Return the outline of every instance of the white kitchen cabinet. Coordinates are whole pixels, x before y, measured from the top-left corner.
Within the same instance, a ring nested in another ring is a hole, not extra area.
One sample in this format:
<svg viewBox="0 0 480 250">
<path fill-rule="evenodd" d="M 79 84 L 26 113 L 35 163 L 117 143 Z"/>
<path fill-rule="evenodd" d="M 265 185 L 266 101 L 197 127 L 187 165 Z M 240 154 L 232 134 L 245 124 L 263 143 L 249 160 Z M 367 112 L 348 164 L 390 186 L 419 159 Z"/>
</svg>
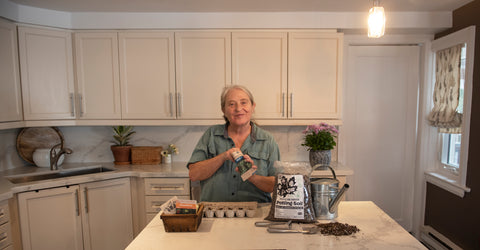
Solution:
<svg viewBox="0 0 480 250">
<path fill-rule="evenodd" d="M 156 215 L 157 215 L 160 210 L 160 206 L 174 196 L 180 199 L 190 199 L 190 182 L 188 178 L 144 178 L 145 206 L 145 216 L 146 222 L 144 226 Z"/>
<path fill-rule="evenodd" d="M 64 30 L 41 28 L 26 26 L 18 26 L 18 36 L 22 93 L 23 100 L 24 118 L 26 120 L 71 119 L 75 119 L 75 104 L 72 47 L 71 31 Z"/>
<path fill-rule="evenodd" d="M 130 183 L 128 178 L 110 180 L 27 192 L 18 194 L 20 225 L 23 249 L 124 249 L 133 238 L 132 213 L 130 191 Z"/>
<path fill-rule="evenodd" d="M 20 225 L 23 250 L 38 249 L 66 249 L 79 250 L 83 249 L 82 230 L 81 218 L 79 204 L 79 186 L 62 187 L 28 192 L 18 194 Z"/>
<path fill-rule="evenodd" d="M 84 243 L 84 249 L 112 250 L 119 249 L 124 249 L 133 239 L 133 232 L 132 211 L 130 189 L 130 180 L 126 178 L 112 180 L 88 183 L 80 185 L 80 193 L 82 209 L 82 219 Z"/>
<path fill-rule="evenodd" d="M 221 119 L 223 115 L 221 109 L 219 100 L 222 89 L 227 85 L 231 84 L 231 32 L 199 31 L 186 31 L 184 32 L 175 32 L 175 50 L 177 101 L 177 119 Z"/>
<path fill-rule="evenodd" d="M 272 32 L 261 31 L 257 32 L 232 32 L 232 64 L 233 84 L 238 84 L 246 86 L 254 95 L 257 104 L 255 110 L 255 118 L 260 119 L 287 119 L 287 32 Z"/>
<path fill-rule="evenodd" d="M 11 224 L 8 200 L 5 200 L 0 202 L 0 249 L 4 250 L 5 249 L 13 249 L 12 240 L 13 237 L 11 233 Z"/>
<path fill-rule="evenodd" d="M 0 98 L 1 102 L 0 109 L 0 122 L 19 121 L 23 119 L 21 96 L 20 78 L 18 65 L 17 29 L 15 24 L 0 18 Z"/>
<path fill-rule="evenodd" d="M 342 68 L 343 34 L 331 32 L 290 32 L 288 39 L 288 117 L 294 119 L 341 119 L 341 82 Z"/>
<path fill-rule="evenodd" d="M 123 119 L 176 119 L 175 91 L 174 37 L 173 32 L 148 31 L 138 32 L 121 32 L 118 34 L 119 42 L 120 75 L 122 116 Z"/>
<path fill-rule="evenodd" d="M 75 58 L 77 90 L 77 117 L 80 119 L 121 119 L 120 89 L 118 57 L 118 41 L 116 32 L 76 32 L 74 36 Z"/>
</svg>

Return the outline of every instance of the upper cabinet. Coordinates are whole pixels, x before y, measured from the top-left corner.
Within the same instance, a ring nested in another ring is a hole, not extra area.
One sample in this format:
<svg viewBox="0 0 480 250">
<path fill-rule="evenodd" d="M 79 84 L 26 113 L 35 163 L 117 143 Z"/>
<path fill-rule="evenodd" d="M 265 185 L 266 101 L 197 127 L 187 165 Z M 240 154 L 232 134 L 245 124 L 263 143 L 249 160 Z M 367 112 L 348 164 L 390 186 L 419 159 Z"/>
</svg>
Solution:
<svg viewBox="0 0 480 250">
<path fill-rule="evenodd" d="M 232 32 L 232 71 L 233 75 L 232 79 L 234 84 L 238 84 L 246 86 L 254 95 L 256 104 L 255 113 L 255 118 L 260 119 L 287 119 L 287 56 L 287 32 L 273 32 L 259 31 L 257 32 Z"/>
<path fill-rule="evenodd" d="M 15 24 L 0 18 L 0 98 L 1 102 L 0 109 L 0 122 L 21 121 L 23 118 L 22 114 L 21 91 L 18 64 L 17 35 Z"/>
<path fill-rule="evenodd" d="M 69 119 L 75 119 L 75 101 L 72 50 L 72 45 L 71 32 L 62 30 L 28 27 L 19 26 L 18 32 L 20 63 L 20 68 L 22 83 L 22 88 L 24 115 L 25 120 Z"/>
<path fill-rule="evenodd" d="M 71 31 L 20 25 L 18 32 L 21 83 L 23 99 L 23 114 L 26 124 L 41 125 L 54 125 L 54 120 L 67 124 L 98 125 L 107 124 L 157 125 L 208 124 L 219 122 L 222 118 L 220 99 L 222 89 L 231 84 L 246 85 L 256 97 L 255 119 L 266 125 L 300 125 L 309 124 L 314 120 L 329 120 L 334 123 L 341 123 L 341 86 L 343 35 L 334 31 L 298 30 L 248 30 L 222 31 L 203 30 L 187 31 L 137 30 L 116 31 L 100 30 L 85 30 L 75 32 L 73 42 Z M 0 58 L 2 64 L 0 122 L 22 120 L 16 57 L 15 26 L 6 22 L 0 22 L 1 53 L 8 55 Z M 75 81 L 74 83 L 73 58 L 75 59 Z"/>
<path fill-rule="evenodd" d="M 119 39 L 120 77 L 121 89 L 122 119 L 176 119 L 176 110 L 174 49 L 174 37 L 173 32 L 146 31 L 140 32 L 130 32 L 119 32 Z"/>
<path fill-rule="evenodd" d="M 77 117 L 80 119 L 121 119 L 120 92 L 119 72 L 118 63 L 118 41 L 116 32 L 78 32 L 74 34 L 74 38 L 77 91 Z"/>
<path fill-rule="evenodd" d="M 289 32 L 288 51 L 288 110 L 290 118 L 299 119 L 341 119 L 341 114 L 340 106 L 341 104 L 341 89 L 343 34 L 331 32 Z"/>
<path fill-rule="evenodd" d="M 190 31 L 192 32 L 175 32 L 175 42 L 177 97 L 177 117 L 180 119 L 221 119 L 222 115 L 220 104 L 220 95 L 222 90 L 226 85 L 231 84 L 231 32 Z"/>
<path fill-rule="evenodd" d="M 260 31 L 256 32 L 232 32 L 232 59 L 233 83 L 247 86 L 256 97 L 256 103 L 255 118 L 260 120 L 271 119 L 279 120 L 288 119 L 300 120 L 323 119 L 340 119 L 341 87 L 341 81 L 342 35 L 334 32 L 277 32 Z"/>
</svg>

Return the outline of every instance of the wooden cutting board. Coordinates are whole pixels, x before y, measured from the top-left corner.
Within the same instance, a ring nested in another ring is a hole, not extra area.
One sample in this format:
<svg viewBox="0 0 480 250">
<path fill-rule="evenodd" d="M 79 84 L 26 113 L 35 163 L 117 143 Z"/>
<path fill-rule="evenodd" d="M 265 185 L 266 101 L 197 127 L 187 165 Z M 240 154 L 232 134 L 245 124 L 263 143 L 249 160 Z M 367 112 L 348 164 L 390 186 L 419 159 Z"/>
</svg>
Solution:
<svg viewBox="0 0 480 250">
<path fill-rule="evenodd" d="M 17 150 L 22 159 L 30 163 L 35 164 L 33 161 L 33 152 L 38 148 L 51 148 L 57 144 L 61 143 L 63 149 L 64 139 L 62 133 L 58 128 L 54 127 L 32 127 L 30 128 L 25 128 L 21 130 L 17 137 Z"/>
</svg>

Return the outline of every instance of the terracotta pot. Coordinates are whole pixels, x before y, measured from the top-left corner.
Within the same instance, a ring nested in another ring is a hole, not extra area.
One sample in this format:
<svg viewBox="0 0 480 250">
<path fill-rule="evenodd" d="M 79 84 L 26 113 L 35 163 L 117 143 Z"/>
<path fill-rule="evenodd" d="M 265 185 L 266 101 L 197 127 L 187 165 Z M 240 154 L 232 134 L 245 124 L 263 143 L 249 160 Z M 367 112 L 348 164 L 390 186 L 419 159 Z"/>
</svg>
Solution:
<svg viewBox="0 0 480 250">
<path fill-rule="evenodd" d="M 127 165 L 131 163 L 131 150 L 132 146 L 131 145 L 127 146 L 120 146 L 112 145 L 111 148 L 114 158 L 114 163 L 117 165 Z"/>
</svg>

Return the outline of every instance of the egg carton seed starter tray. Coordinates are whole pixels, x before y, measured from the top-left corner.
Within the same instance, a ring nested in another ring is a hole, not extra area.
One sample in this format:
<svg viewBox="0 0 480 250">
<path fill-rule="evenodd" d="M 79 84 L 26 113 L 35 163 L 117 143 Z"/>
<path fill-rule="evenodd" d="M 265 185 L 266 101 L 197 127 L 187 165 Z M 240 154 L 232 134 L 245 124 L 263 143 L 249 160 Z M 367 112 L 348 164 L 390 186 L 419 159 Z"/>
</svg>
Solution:
<svg viewBox="0 0 480 250">
<path fill-rule="evenodd" d="M 216 217 L 219 218 L 226 217 L 230 218 L 237 217 L 241 218 L 242 217 L 254 217 L 256 213 L 257 206 L 257 202 L 203 202 L 205 207 L 204 216 L 210 218 Z"/>
<path fill-rule="evenodd" d="M 257 202 L 202 202 L 203 205 L 204 203 L 205 210 L 230 210 L 228 209 L 236 210 L 240 209 L 247 210 L 256 210 L 258 205 Z"/>
</svg>

